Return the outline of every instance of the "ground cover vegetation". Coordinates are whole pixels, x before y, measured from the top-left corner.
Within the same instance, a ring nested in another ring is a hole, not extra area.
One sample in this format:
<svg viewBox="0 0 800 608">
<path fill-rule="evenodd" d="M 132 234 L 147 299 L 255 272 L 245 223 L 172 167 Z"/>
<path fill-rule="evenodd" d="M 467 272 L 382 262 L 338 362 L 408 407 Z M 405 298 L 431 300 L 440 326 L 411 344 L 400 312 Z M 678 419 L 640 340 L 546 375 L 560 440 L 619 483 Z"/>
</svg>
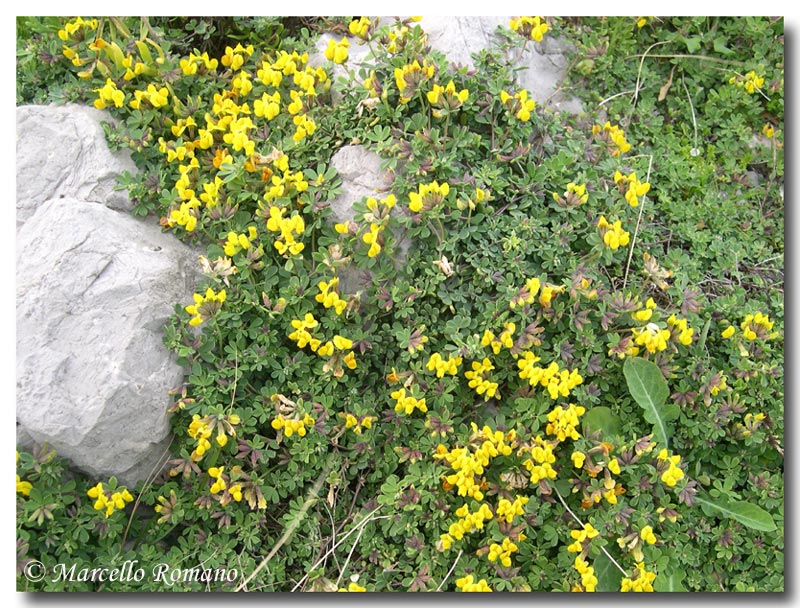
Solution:
<svg viewBox="0 0 800 608">
<path fill-rule="evenodd" d="M 164 339 L 187 369 L 186 382 L 173 392 L 171 458 L 162 473 L 134 488 L 75 474 L 46 447 L 17 452 L 17 578 L 19 590 L 167 590 L 154 581 L 30 581 L 23 575 L 29 562 L 77 564 L 77 570 L 137 563 L 239 570 L 236 581 L 180 580 L 168 590 L 331 591 L 777 591 L 783 590 L 783 20 L 766 18 L 515 18 L 501 29 L 499 45 L 475 56 L 475 69 L 456 69 L 428 46 L 423 22 L 373 18 L 17 18 L 17 103 L 79 102 L 108 110 L 118 123 L 106 129 L 111 146 L 130 149 L 141 172 L 122 178 L 140 216 L 151 216 L 176 237 L 202 247 L 203 280 L 191 302 L 177 302 Z M 517 86 L 508 57 L 555 35 L 574 44 L 565 92 L 582 97 L 585 114 L 555 114 Z M 386 190 L 357 202 L 353 219 L 337 223 L 329 208 L 342 183 L 329 161 L 336 149 L 356 143 L 378 152 L 394 180 Z M 314 66 L 307 54 L 321 31 L 334 36 Z M 357 70 L 348 65 L 353 45 L 366 45 L 370 52 Z"/>
</svg>

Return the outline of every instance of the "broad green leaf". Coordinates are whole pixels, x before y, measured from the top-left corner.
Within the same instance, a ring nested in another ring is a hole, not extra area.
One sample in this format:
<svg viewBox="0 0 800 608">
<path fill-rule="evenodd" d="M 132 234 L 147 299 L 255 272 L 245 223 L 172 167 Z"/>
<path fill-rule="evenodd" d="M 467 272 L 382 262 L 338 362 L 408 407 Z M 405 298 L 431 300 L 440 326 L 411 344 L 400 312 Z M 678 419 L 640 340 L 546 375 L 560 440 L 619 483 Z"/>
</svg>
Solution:
<svg viewBox="0 0 800 608">
<path fill-rule="evenodd" d="M 682 583 L 685 575 L 685 571 L 675 568 L 671 568 L 658 573 L 654 582 L 653 587 L 655 592 L 686 592 L 687 590 Z"/>
<path fill-rule="evenodd" d="M 686 46 L 689 53 L 694 53 L 700 50 L 702 39 L 698 37 L 694 37 L 685 39 Z"/>
<path fill-rule="evenodd" d="M 653 434 L 660 447 L 668 448 L 668 439 L 671 434 L 671 429 L 667 422 L 679 417 L 679 407 L 673 403 L 667 404 L 666 401 L 669 395 L 669 390 L 661 372 L 657 365 L 640 357 L 627 358 L 623 366 L 623 371 L 631 397 L 644 409 L 644 418 L 653 425 Z"/>
<path fill-rule="evenodd" d="M 612 561 L 602 552 L 598 557 L 594 559 L 593 565 L 597 581 L 596 592 L 619 592 L 621 587 L 622 573 Z"/>
<path fill-rule="evenodd" d="M 714 513 L 721 516 L 731 518 L 752 529 L 768 532 L 776 530 L 776 526 L 772 517 L 767 511 L 756 505 L 742 501 L 728 501 L 724 499 L 713 499 L 707 496 L 696 496 L 695 501 L 702 506 L 704 511 L 708 514 Z"/>
<path fill-rule="evenodd" d="M 604 438 L 610 438 L 620 433 L 620 422 L 617 416 L 613 414 L 609 407 L 602 406 L 592 407 L 582 418 L 582 422 L 587 430 L 587 435 L 599 430 Z"/>
</svg>

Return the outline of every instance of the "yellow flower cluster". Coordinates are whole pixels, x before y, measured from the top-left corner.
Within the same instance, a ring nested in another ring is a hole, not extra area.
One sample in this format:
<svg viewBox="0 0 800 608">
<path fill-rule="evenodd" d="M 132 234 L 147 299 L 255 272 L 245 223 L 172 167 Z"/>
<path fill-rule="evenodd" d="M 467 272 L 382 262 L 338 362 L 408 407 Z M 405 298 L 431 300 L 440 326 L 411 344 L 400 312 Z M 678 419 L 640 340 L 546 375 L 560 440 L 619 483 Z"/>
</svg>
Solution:
<svg viewBox="0 0 800 608">
<path fill-rule="evenodd" d="M 444 182 L 440 185 L 437 180 L 427 184 L 420 184 L 417 192 L 411 192 L 409 195 L 409 208 L 412 212 L 417 213 L 423 211 L 428 211 L 441 203 L 449 193 L 450 189 L 448 182 Z"/>
<path fill-rule="evenodd" d="M 330 61 L 332 61 L 337 64 L 342 64 L 347 61 L 348 57 L 349 42 L 347 38 L 343 37 L 340 41 L 336 41 L 332 38 L 328 40 L 327 48 L 324 53 L 325 57 Z"/>
<path fill-rule="evenodd" d="M 349 32 L 354 36 L 359 38 L 364 41 L 369 40 L 370 35 L 372 32 L 373 28 L 371 20 L 367 16 L 362 16 L 357 20 L 353 20 L 349 25 Z"/>
<path fill-rule="evenodd" d="M 341 315 L 344 311 L 347 305 L 347 301 L 342 299 L 338 294 L 339 282 L 339 277 L 334 277 L 328 282 L 322 281 L 318 283 L 319 292 L 315 297 L 316 301 L 323 304 L 324 308 L 333 308 L 337 315 Z"/>
<path fill-rule="evenodd" d="M 646 571 L 644 563 L 638 563 L 636 566 L 637 570 L 634 578 L 623 578 L 621 581 L 621 592 L 654 592 L 653 584 L 656 577 L 655 572 Z"/>
<path fill-rule="evenodd" d="M 668 341 L 671 336 L 671 332 L 667 329 L 663 329 L 655 323 L 650 322 L 644 328 L 633 328 L 632 332 L 634 339 L 636 345 L 645 347 L 648 352 L 655 353 L 666 349 Z"/>
<path fill-rule="evenodd" d="M 522 16 L 511 19 L 509 25 L 511 29 L 527 40 L 531 39 L 539 43 L 543 38 L 544 34 L 548 31 L 549 27 L 542 17 L 536 16 Z"/>
<path fill-rule="evenodd" d="M 559 205 L 564 206 L 574 207 L 587 202 L 589 196 L 586 190 L 586 184 L 576 184 L 573 182 L 569 182 L 563 194 L 563 198 L 558 193 L 554 192 L 552 194 L 553 198 Z"/>
<path fill-rule="evenodd" d="M 512 311 L 518 306 L 530 305 L 534 302 L 535 298 L 539 291 L 541 284 L 537 277 L 527 279 L 525 284 L 509 302 L 509 307 Z"/>
<path fill-rule="evenodd" d="M 265 192 L 264 197 L 267 202 L 271 203 L 280 198 L 288 198 L 293 195 L 302 193 L 308 189 L 309 184 L 304 178 L 302 171 L 291 172 L 288 167 L 288 157 L 284 154 L 280 154 L 273 163 L 277 169 L 283 172 L 283 175 L 272 174 L 269 187 Z"/>
<path fill-rule="evenodd" d="M 107 108 L 109 104 L 113 104 L 117 108 L 123 107 L 126 95 L 122 90 L 118 89 L 115 83 L 108 77 L 104 86 L 98 89 L 93 89 L 93 91 L 98 93 L 98 98 L 93 103 L 95 107 L 101 110 Z"/>
<path fill-rule="evenodd" d="M 570 534 L 574 541 L 572 544 L 567 547 L 567 551 L 578 553 L 584 551 L 584 543 L 598 536 L 599 532 L 595 529 L 591 523 L 585 523 L 582 530 L 572 530 Z"/>
<path fill-rule="evenodd" d="M 777 334 L 768 333 L 773 329 L 774 321 L 771 321 L 768 316 L 760 312 L 753 314 L 747 314 L 740 325 L 745 339 L 752 341 L 759 339 L 766 339 L 775 337 Z"/>
<path fill-rule="evenodd" d="M 555 295 L 565 292 L 565 286 L 562 285 L 558 286 L 547 283 L 542 286 L 540 295 L 539 296 L 539 302 L 541 306 L 547 309 L 551 307 L 552 301 Z"/>
<path fill-rule="evenodd" d="M 396 412 L 403 412 L 407 415 L 411 415 L 415 409 L 419 409 L 423 413 L 427 412 L 426 398 L 417 398 L 413 393 L 406 395 L 406 389 L 401 387 L 401 388 L 391 393 L 391 397 L 397 401 L 394 408 Z"/>
<path fill-rule="evenodd" d="M 30 492 L 32 488 L 32 484 L 29 482 L 21 479 L 19 475 L 16 475 L 16 493 L 21 494 L 26 497 L 30 495 Z"/>
<path fill-rule="evenodd" d="M 684 478 L 684 471 L 678 466 L 682 457 L 675 455 L 670 456 L 666 448 L 663 448 L 657 456 L 658 460 L 666 461 L 668 464 L 668 468 L 661 474 L 661 479 L 667 486 L 674 487 L 680 479 Z"/>
<path fill-rule="evenodd" d="M 154 84 L 149 84 L 144 91 L 138 90 L 134 91 L 134 98 L 129 104 L 132 109 L 139 109 L 143 101 L 147 102 L 154 108 L 160 108 L 168 105 L 169 90 L 165 87 L 156 88 Z"/>
<path fill-rule="evenodd" d="M 512 322 L 506 322 L 504 325 L 504 330 L 496 340 L 494 333 L 487 329 L 482 336 L 481 345 L 484 347 L 490 346 L 494 354 L 496 355 L 500 353 L 502 346 L 508 349 L 512 348 L 514 343 L 512 337 L 517 326 Z"/>
<path fill-rule="evenodd" d="M 215 72 L 219 64 L 218 60 L 214 58 L 210 58 L 207 52 L 200 54 L 194 53 L 185 58 L 181 58 L 179 61 L 180 68 L 184 76 L 189 76 L 196 75 L 201 66 L 207 72 Z"/>
<path fill-rule="evenodd" d="M 677 341 L 684 346 L 691 346 L 694 333 L 694 329 L 688 326 L 688 320 L 679 318 L 674 314 L 667 319 L 667 324 L 677 333 Z"/>
<path fill-rule="evenodd" d="M 221 492 L 227 491 L 226 493 L 237 502 L 241 501 L 243 495 L 241 485 L 237 483 L 228 487 L 223 476 L 224 467 L 209 467 L 208 472 L 209 476 L 215 480 L 210 489 L 210 494 L 217 494 Z"/>
<path fill-rule="evenodd" d="M 225 255 L 231 257 L 240 251 L 249 249 L 251 245 L 251 241 L 254 241 L 257 237 L 257 232 L 255 226 L 249 226 L 247 235 L 243 233 L 239 234 L 233 232 L 229 232 L 224 247 L 224 251 Z"/>
<path fill-rule="evenodd" d="M 193 326 L 197 326 L 211 318 L 220 310 L 222 305 L 226 300 L 226 290 L 222 289 L 217 294 L 210 286 L 203 295 L 194 292 L 193 296 L 194 304 L 185 306 L 185 311 L 193 316 L 189 321 L 189 325 Z"/>
<path fill-rule="evenodd" d="M 271 427 L 276 430 L 282 430 L 286 437 L 290 437 L 294 434 L 304 437 L 307 433 L 306 427 L 311 427 L 315 424 L 315 420 L 307 413 L 301 418 L 297 417 L 288 419 L 283 416 L 283 414 L 278 414 L 271 422 Z"/>
<path fill-rule="evenodd" d="M 614 180 L 622 192 L 625 192 L 625 197 L 631 207 L 637 207 L 639 203 L 638 197 L 643 196 L 650 191 L 650 182 L 641 182 L 638 180 L 635 171 L 626 176 L 617 170 L 614 176 Z"/>
<path fill-rule="evenodd" d="M 456 587 L 463 592 L 492 592 L 492 590 L 485 579 L 481 579 L 477 582 L 475 582 L 474 576 L 470 574 L 456 580 Z"/>
<path fill-rule="evenodd" d="M 209 439 L 216 429 L 216 435 L 215 440 L 220 447 L 224 447 L 227 444 L 228 436 L 236 437 L 236 432 L 234 426 L 238 425 L 241 421 L 239 416 L 235 414 L 231 414 L 226 416 L 208 415 L 201 418 L 199 414 L 194 414 L 187 431 L 190 437 L 198 442 L 191 456 L 192 460 L 196 462 L 200 461 L 211 446 Z"/>
<path fill-rule="evenodd" d="M 550 479 L 554 479 L 558 476 L 552 465 L 555 461 L 555 456 L 553 452 L 554 442 L 546 441 L 537 435 L 534 439 L 533 445 L 526 449 L 531 456 L 522 463 L 530 475 L 530 480 L 532 484 L 538 484 L 540 480 Z"/>
<path fill-rule="evenodd" d="M 649 321 L 652 316 L 653 312 L 657 307 L 655 302 L 651 296 L 646 302 L 643 308 L 640 309 L 631 313 L 631 316 L 634 321 L 645 323 Z"/>
<path fill-rule="evenodd" d="M 438 118 L 456 110 L 462 106 L 467 100 L 469 96 L 469 92 L 466 88 L 457 91 L 454 83 L 451 79 L 445 87 L 435 83 L 432 88 L 427 94 L 427 99 L 435 108 L 432 115 Z"/>
<path fill-rule="evenodd" d="M 348 413 L 344 413 L 343 415 L 345 419 L 345 428 L 354 430 L 352 431 L 357 435 L 361 435 L 364 429 L 371 429 L 373 422 L 377 417 L 368 415 L 359 418 L 352 414 Z"/>
<path fill-rule="evenodd" d="M 765 414 L 761 412 L 755 414 L 747 413 L 744 418 L 744 424 L 738 423 L 736 425 L 736 429 L 740 437 L 747 437 L 752 435 L 752 433 L 758 429 L 766 418 Z"/>
<path fill-rule="evenodd" d="M 292 256 L 298 255 L 305 247 L 304 243 L 297 241 L 295 235 L 301 236 L 305 229 L 305 224 L 301 215 L 295 212 L 289 217 L 284 217 L 286 211 L 286 207 L 272 206 L 269 209 L 269 217 L 266 223 L 266 228 L 271 232 L 281 234 L 274 242 L 274 246 L 278 253 L 286 257 L 287 255 Z"/>
<path fill-rule="evenodd" d="M 623 130 L 617 125 L 612 125 L 608 120 L 603 126 L 595 125 L 592 128 L 592 132 L 595 137 L 607 144 L 610 154 L 616 157 L 629 151 L 631 146 L 627 141 Z"/>
<path fill-rule="evenodd" d="M 133 497 L 125 487 L 117 488 L 117 491 L 113 492 L 104 488 L 102 483 L 98 483 L 97 485 L 87 491 L 89 498 L 95 499 L 93 506 L 96 511 L 104 511 L 106 517 L 110 517 L 116 510 L 121 510 L 125 508 L 125 504 L 133 501 Z"/>
<path fill-rule="evenodd" d="M 645 525 L 640 532 L 640 537 L 642 541 L 646 542 L 651 545 L 656 543 L 657 539 L 653 531 L 652 525 Z"/>
<path fill-rule="evenodd" d="M 86 21 L 79 16 L 65 24 L 63 29 L 60 29 L 57 33 L 59 39 L 66 42 L 76 34 L 80 29 L 95 30 L 98 25 L 97 19 L 93 19 Z"/>
<path fill-rule="evenodd" d="M 511 568 L 511 554 L 517 552 L 518 552 L 518 546 L 507 537 L 503 539 L 502 544 L 492 543 L 487 557 L 490 562 L 493 562 L 499 560 L 503 567 L 507 568 Z"/>
<path fill-rule="evenodd" d="M 573 587 L 572 591 L 576 591 L 595 592 L 598 581 L 593 567 L 588 564 L 581 556 L 576 556 L 574 563 L 574 567 L 581 576 L 581 587 Z"/>
<path fill-rule="evenodd" d="M 351 581 L 346 588 L 340 588 L 336 591 L 341 592 L 366 592 L 366 588 L 356 583 Z"/>
<path fill-rule="evenodd" d="M 525 351 L 517 362 L 519 370 L 519 377 L 527 380 L 532 387 L 541 386 L 546 388 L 550 397 L 555 400 L 560 396 L 565 397 L 569 396 L 571 390 L 583 382 L 583 378 L 576 369 L 570 371 L 566 369 L 560 370 L 558 365 L 555 361 L 545 368 L 540 367 L 535 364 L 541 359 L 529 351 Z"/>
<path fill-rule="evenodd" d="M 291 324 L 295 331 L 288 335 L 289 339 L 295 342 L 299 348 L 304 348 L 307 344 L 313 352 L 317 351 L 321 343 L 320 339 L 314 338 L 308 330 L 316 328 L 319 323 L 314 317 L 312 313 L 306 313 L 303 319 L 292 319 Z"/>
<path fill-rule="evenodd" d="M 743 76 L 739 75 L 738 74 L 730 78 L 729 83 L 734 84 L 739 87 L 743 87 L 748 94 L 754 94 L 756 90 L 761 88 L 764 83 L 764 78 L 757 75 L 755 71 L 751 71 Z"/>
<path fill-rule="evenodd" d="M 529 98 L 529 94 L 526 89 L 522 89 L 512 96 L 504 90 L 501 90 L 500 95 L 501 102 L 508 107 L 509 111 L 518 119 L 524 122 L 528 122 L 535 107 L 535 100 Z"/>
<path fill-rule="evenodd" d="M 336 334 L 332 341 L 327 341 L 324 345 L 320 346 L 317 352 L 322 357 L 330 357 L 323 366 L 323 374 L 332 371 L 335 378 L 341 378 L 344 373 L 344 366 L 351 370 L 355 369 L 357 364 L 353 350 L 344 354 L 345 350 L 352 348 L 353 342 L 349 339 Z"/>
<path fill-rule="evenodd" d="M 353 343 L 352 340 L 343 337 L 339 335 L 335 335 L 332 341 L 328 341 L 323 345 L 320 346 L 317 352 L 320 356 L 325 356 L 329 357 L 334 354 L 334 350 L 343 351 L 352 348 Z"/>
<path fill-rule="evenodd" d="M 429 65 L 425 60 L 422 65 L 416 60 L 413 62 L 394 69 L 395 80 L 400 96 L 399 100 L 401 104 L 407 104 L 415 95 L 424 81 L 433 77 L 435 69 L 433 65 Z"/>
<path fill-rule="evenodd" d="M 482 362 L 472 362 L 470 371 L 466 371 L 464 375 L 469 381 L 468 386 L 473 389 L 479 395 L 483 395 L 485 400 L 496 396 L 498 387 L 498 383 L 490 381 L 487 377 L 488 373 L 495 368 L 488 358 L 484 358 Z"/>
<path fill-rule="evenodd" d="M 234 49 L 234 47 L 227 46 L 224 54 L 221 60 L 222 65 L 229 68 L 234 71 L 239 70 L 248 58 L 253 54 L 254 50 L 253 44 L 243 47 L 239 42 Z"/>
<path fill-rule="evenodd" d="M 474 451 L 468 448 L 456 448 L 449 450 L 443 445 L 438 445 L 434 458 L 446 460 L 455 473 L 445 477 L 446 488 L 457 487 L 459 496 L 467 496 L 479 501 L 483 500 L 483 493 L 481 489 L 482 481 L 480 477 L 492 459 L 499 455 L 509 456 L 516 445 L 516 433 L 513 429 L 505 434 L 500 430 L 492 431 L 490 427 L 485 426 L 479 431 L 476 424 L 472 423 L 473 432 L 470 443 L 475 446 Z"/>
<path fill-rule="evenodd" d="M 458 372 L 458 368 L 462 363 L 462 357 L 449 357 L 445 360 L 439 353 L 435 352 L 430 357 L 426 365 L 427 369 L 431 371 L 435 370 L 437 378 L 441 378 L 448 374 L 454 377 Z"/>
<path fill-rule="evenodd" d="M 380 242 L 380 235 L 384 228 L 382 224 L 370 223 L 369 230 L 362 235 L 362 239 L 364 243 L 370 245 L 367 256 L 371 258 L 377 256 L 382 249 Z"/>
<path fill-rule="evenodd" d="M 529 502 L 529 498 L 525 496 L 519 496 L 512 502 L 505 498 L 501 498 L 498 503 L 496 514 L 498 520 L 504 519 L 507 523 L 511 524 L 517 515 L 521 516 L 524 515 L 524 511 L 523 507 Z"/>
<path fill-rule="evenodd" d="M 604 244 L 612 250 L 615 251 L 621 247 L 626 247 L 630 241 L 630 234 L 621 227 L 621 220 L 616 220 L 611 225 L 605 217 L 601 215 L 596 226 L 600 229 Z"/>
<path fill-rule="evenodd" d="M 492 519 L 493 515 L 491 510 L 487 504 L 483 503 L 476 512 L 470 512 L 468 505 L 464 504 L 455 513 L 459 519 L 450 525 L 447 533 L 440 535 L 440 541 L 441 549 L 447 551 L 452 545 L 454 540 L 462 540 L 465 535 L 475 530 L 482 530 L 485 522 Z"/>
<path fill-rule="evenodd" d="M 559 441 L 564 442 L 568 437 L 574 440 L 579 439 L 580 434 L 577 430 L 579 423 L 579 419 L 586 411 L 584 407 L 571 404 L 565 409 L 560 406 L 555 407 L 547 416 L 548 423 L 546 427 L 546 434 L 557 437 Z"/>
</svg>

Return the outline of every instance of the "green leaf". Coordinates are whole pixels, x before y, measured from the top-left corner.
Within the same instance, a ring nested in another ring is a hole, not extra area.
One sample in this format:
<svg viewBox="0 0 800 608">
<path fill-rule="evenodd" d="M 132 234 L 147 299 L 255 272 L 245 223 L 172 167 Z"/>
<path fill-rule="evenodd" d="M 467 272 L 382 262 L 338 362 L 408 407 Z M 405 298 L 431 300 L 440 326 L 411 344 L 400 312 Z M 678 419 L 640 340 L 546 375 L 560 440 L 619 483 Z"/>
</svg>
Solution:
<svg viewBox="0 0 800 608">
<path fill-rule="evenodd" d="M 713 499 L 703 496 L 696 496 L 695 500 L 703 509 L 707 514 L 715 514 L 731 518 L 752 529 L 768 532 L 776 530 L 776 526 L 772 517 L 767 511 L 756 505 L 742 501 L 729 501 L 723 498 L 717 499 Z"/>
<path fill-rule="evenodd" d="M 593 432 L 599 431 L 603 437 L 608 438 L 620 434 L 620 420 L 607 406 L 594 406 L 582 418 L 584 426 L 587 430 L 587 436 Z"/>
<path fill-rule="evenodd" d="M 726 46 L 727 39 L 723 38 L 724 39 L 715 39 L 713 45 L 714 50 L 722 54 L 729 55 L 733 53 L 731 49 Z"/>
<path fill-rule="evenodd" d="M 644 409 L 644 418 L 653 425 L 653 432 L 654 438 L 661 447 L 668 448 L 668 439 L 671 434 L 671 429 L 667 422 L 678 417 L 680 411 L 677 405 L 673 403 L 667 404 L 666 401 L 669 395 L 669 389 L 658 366 L 651 362 L 639 357 L 626 358 L 623 369 L 629 391 L 632 397 Z"/>
<path fill-rule="evenodd" d="M 596 592 L 619 592 L 621 587 L 622 573 L 612 561 L 605 553 L 601 553 L 598 557 L 594 559 L 593 565 L 597 579 Z"/>
<path fill-rule="evenodd" d="M 701 49 L 702 38 L 698 37 L 693 37 L 691 38 L 685 39 L 686 46 L 689 53 L 694 53 Z"/>
<path fill-rule="evenodd" d="M 668 569 L 662 572 L 659 572 L 653 584 L 654 592 L 685 592 L 688 590 L 683 586 L 682 581 L 685 575 L 685 571 L 675 568 L 677 569 Z"/>
</svg>

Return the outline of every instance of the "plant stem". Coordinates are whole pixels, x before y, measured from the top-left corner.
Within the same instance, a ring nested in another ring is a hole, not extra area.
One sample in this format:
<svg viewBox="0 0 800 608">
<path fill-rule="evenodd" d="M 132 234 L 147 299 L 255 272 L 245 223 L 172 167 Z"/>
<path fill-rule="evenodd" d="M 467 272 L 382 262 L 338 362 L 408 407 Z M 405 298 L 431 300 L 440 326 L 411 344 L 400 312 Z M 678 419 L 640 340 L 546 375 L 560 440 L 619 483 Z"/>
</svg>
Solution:
<svg viewBox="0 0 800 608">
<path fill-rule="evenodd" d="M 586 527 L 583 523 L 568 506 L 559 492 L 557 488 L 553 487 L 556 494 L 562 504 L 567 511 L 580 526 L 583 530 Z M 624 576 L 629 578 L 630 575 L 626 572 L 608 552 L 604 547 L 600 547 L 601 550 L 605 555 L 620 571 Z"/>
<path fill-rule="evenodd" d="M 623 291 L 626 285 L 636 239 L 640 226 L 646 199 L 646 194 L 643 194 L 641 202 L 636 227 L 632 237 L 623 281 Z M 650 154 L 647 174 L 645 182 L 649 182 L 651 171 L 653 158 Z"/>
<path fill-rule="evenodd" d="M 250 581 L 265 567 L 278 551 L 292 536 L 295 530 L 302 520 L 311 506 L 318 500 L 318 495 L 327 476 L 332 468 L 337 455 L 333 453 L 329 457 L 325 467 L 307 494 L 305 502 L 286 528 L 283 534 L 279 540 L 273 547 L 269 553 L 256 568 L 238 587 L 237 591 L 243 590 Z"/>
</svg>

